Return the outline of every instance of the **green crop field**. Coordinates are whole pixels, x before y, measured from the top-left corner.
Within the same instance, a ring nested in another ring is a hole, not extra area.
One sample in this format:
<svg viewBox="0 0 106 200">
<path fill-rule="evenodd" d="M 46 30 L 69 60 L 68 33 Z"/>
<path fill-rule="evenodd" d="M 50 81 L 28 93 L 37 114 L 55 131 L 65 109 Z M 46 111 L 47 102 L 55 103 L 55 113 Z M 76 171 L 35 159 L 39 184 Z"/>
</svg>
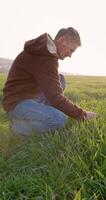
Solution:
<svg viewBox="0 0 106 200">
<path fill-rule="evenodd" d="M 9 128 L 8 119 L 1 105 L 3 85 L 6 79 L 6 75 L 0 75 L 0 200 L 106 200 L 106 77 L 73 76 L 67 76 L 66 78 L 67 86 L 65 92 L 66 96 L 78 105 L 87 110 L 93 111 L 97 113 L 97 117 L 95 120 L 80 122 L 70 118 L 66 127 L 55 132 L 42 135 L 34 134 L 28 137 L 22 136 L 14 136 Z"/>
</svg>

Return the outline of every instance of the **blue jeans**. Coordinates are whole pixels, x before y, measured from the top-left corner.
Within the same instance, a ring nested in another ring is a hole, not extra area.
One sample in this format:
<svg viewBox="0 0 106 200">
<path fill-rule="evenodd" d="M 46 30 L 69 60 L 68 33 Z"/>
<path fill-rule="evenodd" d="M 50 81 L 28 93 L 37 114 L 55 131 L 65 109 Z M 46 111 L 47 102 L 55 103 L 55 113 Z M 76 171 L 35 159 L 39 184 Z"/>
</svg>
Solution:
<svg viewBox="0 0 106 200">
<path fill-rule="evenodd" d="M 64 126 L 66 123 L 68 118 L 64 113 L 50 105 L 43 93 L 35 99 L 30 99 L 24 100 L 17 105 L 14 109 L 15 110 L 10 111 L 8 114 L 11 121 L 11 127 L 13 132 L 17 134 L 28 135 L 32 133 L 43 133 L 60 128 L 64 127 Z M 65 80 L 63 75 L 59 75 L 61 84 L 63 89 L 65 89 Z"/>
</svg>

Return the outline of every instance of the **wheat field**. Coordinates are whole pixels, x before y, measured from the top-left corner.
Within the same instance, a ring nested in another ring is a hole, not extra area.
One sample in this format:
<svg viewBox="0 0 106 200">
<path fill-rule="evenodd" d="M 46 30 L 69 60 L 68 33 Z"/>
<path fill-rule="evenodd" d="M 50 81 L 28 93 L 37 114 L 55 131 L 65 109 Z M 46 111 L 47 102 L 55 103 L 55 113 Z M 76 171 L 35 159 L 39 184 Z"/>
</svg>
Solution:
<svg viewBox="0 0 106 200">
<path fill-rule="evenodd" d="M 75 103 L 83 108 L 97 113 L 97 117 L 95 120 L 79 122 L 71 118 L 69 118 L 68 124 L 62 129 L 53 133 L 49 133 L 42 135 L 34 134 L 28 137 L 14 136 L 9 127 L 9 122 L 5 112 L 4 112 L 1 104 L 2 98 L 2 91 L 4 83 L 6 79 L 6 75 L 1 74 L 0 77 L 0 200 L 106 200 L 106 77 L 73 76 L 66 76 L 66 80 L 67 86 L 64 94 Z"/>
</svg>

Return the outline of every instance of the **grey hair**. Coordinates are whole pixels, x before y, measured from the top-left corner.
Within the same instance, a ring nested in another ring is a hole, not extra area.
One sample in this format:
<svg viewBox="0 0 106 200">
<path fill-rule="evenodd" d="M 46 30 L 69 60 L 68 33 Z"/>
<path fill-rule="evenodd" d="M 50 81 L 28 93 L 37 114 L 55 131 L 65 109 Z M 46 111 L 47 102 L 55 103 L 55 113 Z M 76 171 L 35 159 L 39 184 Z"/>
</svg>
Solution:
<svg viewBox="0 0 106 200">
<path fill-rule="evenodd" d="M 60 29 L 56 35 L 54 40 L 57 41 L 55 40 L 59 39 L 59 37 L 63 36 L 67 36 L 66 37 L 74 40 L 78 45 L 79 46 L 81 46 L 81 41 L 80 36 L 77 30 L 71 27 L 67 27 L 69 28 L 64 28 Z"/>
</svg>

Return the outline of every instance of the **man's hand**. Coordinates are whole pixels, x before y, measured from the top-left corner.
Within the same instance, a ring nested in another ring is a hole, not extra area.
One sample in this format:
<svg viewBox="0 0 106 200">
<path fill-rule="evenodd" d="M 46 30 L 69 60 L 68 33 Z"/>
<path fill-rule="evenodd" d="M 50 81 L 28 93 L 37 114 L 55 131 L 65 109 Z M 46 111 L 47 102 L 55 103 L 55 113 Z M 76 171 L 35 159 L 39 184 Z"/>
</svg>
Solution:
<svg viewBox="0 0 106 200">
<path fill-rule="evenodd" d="M 88 120 L 96 118 L 97 114 L 94 112 L 86 111 L 86 119 Z"/>
</svg>

